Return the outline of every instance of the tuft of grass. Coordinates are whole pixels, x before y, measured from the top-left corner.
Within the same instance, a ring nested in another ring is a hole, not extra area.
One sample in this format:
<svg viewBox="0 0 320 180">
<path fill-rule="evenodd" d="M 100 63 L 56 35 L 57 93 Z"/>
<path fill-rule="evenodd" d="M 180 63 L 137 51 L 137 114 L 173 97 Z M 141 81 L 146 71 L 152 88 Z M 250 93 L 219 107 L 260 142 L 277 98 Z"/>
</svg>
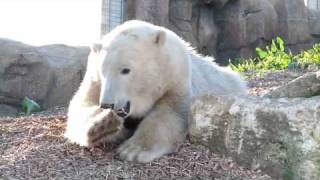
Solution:
<svg viewBox="0 0 320 180">
<path fill-rule="evenodd" d="M 311 50 L 304 51 L 299 54 L 295 56 L 290 52 L 286 52 L 286 45 L 282 38 L 278 37 L 273 40 L 270 46 L 265 46 L 267 47 L 263 49 L 259 48 L 256 48 L 256 52 L 257 56 L 256 58 L 244 59 L 238 59 L 233 63 L 230 64 L 232 69 L 239 72 L 255 71 L 261 73 L 268 71 L 274 71 L 287 69 L 306 68 L 312 66 L 320 67 L 320 44 L 315 44 Z"/>
</svg>

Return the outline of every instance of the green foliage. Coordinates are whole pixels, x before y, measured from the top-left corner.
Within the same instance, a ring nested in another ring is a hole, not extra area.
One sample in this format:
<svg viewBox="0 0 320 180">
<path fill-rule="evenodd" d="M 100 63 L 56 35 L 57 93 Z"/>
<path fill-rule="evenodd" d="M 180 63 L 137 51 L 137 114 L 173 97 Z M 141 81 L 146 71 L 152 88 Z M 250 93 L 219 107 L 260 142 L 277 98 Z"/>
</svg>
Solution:
<svg viewBox="0 0 320 180">
<path fill-rule="evenodd" d="M 257 59 L 256 59 L 251 58 L 247 60 L 241 59 L 237 59 L 236 58 L 235 63 L 230 63 L 231 68 L 236 71 L 240 72 L 253 71 L 257 69 Z"/>
<path fill-rule="evenodd" d="M 307 67 L 310 65 L 315 65 L 320 67 L 320 44 L 315 45 L 312 49 L 302 52 L 294 57 L 291 52 L 287 53 L 285 49 L 286 49 L 285 42 L 279 37 L 275 38 L 277 39 L 272 40 L 271 46 L 266 46 L 266 49 L 256 48 L 257 58 L 251 58 L 247 60 L 242 59 L 238 59 L 235 63 L 231 64 L 231 68 L 236 71 L 241 72 L 251 71 L 264 72 L 272 70 L 273 71 L 286 69 L 290 68 Z"/>
<path fill-rule="evenodd" d="M 315 65 L 319 67 L 320 67 L 320 44 L 315 44 L 312 49 L 302 52 L 295 57 L 295 58 L 300 66 L 306 67 L 311 65 Z"/>
<path fill-rule="evenodd" d="M 40 111 L 41 108 L 39 104 L 33 100 L 27 97 L 25 97 L 22 103 L 22 108 L 23 112 L 27 114 L 28 115 L 33 112 L 37 112 Z"/>
</svg>

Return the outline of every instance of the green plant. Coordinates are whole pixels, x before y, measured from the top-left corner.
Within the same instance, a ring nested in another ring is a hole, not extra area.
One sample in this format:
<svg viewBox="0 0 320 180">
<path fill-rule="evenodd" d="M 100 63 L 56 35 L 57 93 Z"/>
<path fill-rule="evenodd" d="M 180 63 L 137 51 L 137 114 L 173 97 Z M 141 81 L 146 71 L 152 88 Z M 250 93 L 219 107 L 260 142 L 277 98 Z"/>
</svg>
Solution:
<svg viewBox="0 0 320 180">
<path fill-rule="evenodd" d="M 253 59 L 251 58 L 247 60 L 243 59 L 236 59 L 234 64 L 230 62 L 230 65 L 232 69 L 238 72 L 241 72 L 252 71 L 256 70 L 256 59 Z"/>
<path fill-rule="evenodd" d="M 255 71 L 259 73 L 263 73 L 270 70 L 274 71 L 286 69 L 291 68 L 289 69 L 302 68 L 312 65 L 320 66 L 320 44 L 316 44 L 311 50 L 304 51 L 299 54 L 295 56 L 290 52 L 286 52 L 286 45 L 284 41 L 279 37 L 275 38 L 277 39 L 272 40 L 271 45 L 263 49 L 259 48 L 256 48 L 256 52 L 257 56 L 256 58 L 251 58 L 246 60 L 244 59 L 238 59 L 233 63 L 231 63 L 231 68 L 236 71 L 241 72 L 251 71 Z"/>
<path fill-rule="evenodd" d="M 40 111 L 41 108 L 39 104 L 33 100 L 27 97 L 26 96 L 22 102 L 22 108 L 23 112 L 27 114 L 28 115 L 33 112 L 37 112 Z"/>
<path fill-rule="evenodd" d="M 312 49 L 305 51 L 302 52 L 295 57 L 296 61 L 297 62 L 299 66 L 308 67 L 306 66 L 314 65 L 320 67 L 320 44 L 315 44 Z"/>
<path fill-rule="evenodd" d="M 256 51 L 259 58 L 259 61 L 257 65 L 259 69 L 266 70 L 280 70 L 288 68 L 289 64 L 292 63 L 293 59 L 293 55 L 290 53 L 286 53 L 285 50 L 285 44 L 283 40 L 279 37 L 277 37 L 276 40 L 272 40 L 272 42 L 271 47 L 267 46 L 265 50 L 259 49 L 261 48 L 256 48 Z"/>
</svg>

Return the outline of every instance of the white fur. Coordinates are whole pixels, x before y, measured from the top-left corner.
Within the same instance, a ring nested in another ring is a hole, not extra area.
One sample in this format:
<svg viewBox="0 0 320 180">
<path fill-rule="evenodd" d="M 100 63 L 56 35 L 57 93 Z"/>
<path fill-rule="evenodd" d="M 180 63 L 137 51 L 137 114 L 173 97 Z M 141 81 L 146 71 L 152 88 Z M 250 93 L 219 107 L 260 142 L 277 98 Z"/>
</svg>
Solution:
<svg viewBox="0 0 320 180">
<path fill-rule="evenodd" d="M 211 93 L 219 95 L 234 94 L 246 94 L 246 84 L 242 79 L 239 74 L 233 71 L 228 67 L 221 67 L 214 63 L 212 59 L 208 57 L 204 58 L 198 55 L 191 51 L 192 65 L 192 84 L 193 96 L 198 96 L 205 93 Z"/>
<path fill-rule="evenodd" d="M 83 82 L 70 104 L 68 116 L 67 137 L 78 144 L 90 146 L 88 138 L 88 132 L 93 125 L 92 121 L 99 121 L 103 115 L 97 115 L 96 110 L 101 114 L 104 110 L 99 108 L 99 104 L 114 104 L 117 109 L 123 107 L 127 102 L 131 102 L 130 117 L 144 117 L 133 136 L 123 143 L 118 150 L 121 158 L 131 161 L 148 162 L 153 160 L 173 151 L 177 145 L 183 141 L 187 132 L 187 113 L 191 99 L 204 93 L 225 94 L 246 94 L 246 85 L 239 75 L 229 69 L 220 67 L 209 58 L 201 57 L 183 40 L 170 30 L 141 21 L 128 21 L 111 32 L 102 40 L 102 46 L 95 45 L 93 49 L 89 58 L 87 72 Z M 130 74 L 124 76 L 120 73 L 123 68 L 130 68 Z"/>
</svg>

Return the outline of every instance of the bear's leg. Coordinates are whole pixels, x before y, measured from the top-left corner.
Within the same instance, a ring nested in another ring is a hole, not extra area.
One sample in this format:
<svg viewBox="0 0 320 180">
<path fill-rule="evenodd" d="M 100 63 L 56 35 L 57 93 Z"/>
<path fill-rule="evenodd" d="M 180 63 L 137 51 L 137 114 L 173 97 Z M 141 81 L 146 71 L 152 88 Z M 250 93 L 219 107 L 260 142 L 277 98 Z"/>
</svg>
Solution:
<svg viewBox="0 0 320 180">
<path fill-rule="evenodd" d="M 132 137 L 125 142 L 119 147 L 118 152 L 121 158 L 130 161 L 145 162 L 149 162 L 160 157 L 165 154 L 173 152 L 178 144 L 182 142 L 186 138 L 187 125 L 186 121 L 177 113 L 167 106 L 158 107 L 154 110 L 139 124 L 138 128 Z"/>
</svg>

